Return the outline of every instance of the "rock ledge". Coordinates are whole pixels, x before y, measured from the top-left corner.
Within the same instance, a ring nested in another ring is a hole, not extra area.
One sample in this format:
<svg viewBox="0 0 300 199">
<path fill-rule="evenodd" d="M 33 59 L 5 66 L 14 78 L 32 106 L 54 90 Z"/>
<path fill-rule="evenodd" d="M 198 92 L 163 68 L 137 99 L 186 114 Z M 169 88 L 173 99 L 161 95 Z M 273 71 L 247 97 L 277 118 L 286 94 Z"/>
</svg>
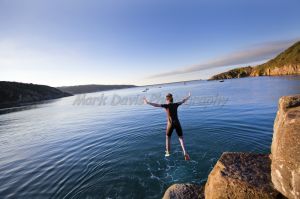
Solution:
<svg viewBox="0 0 300 199">
<path fill-rule="evenodd" d="M 205 186 L 205 198 L 209 199 L 216 198 L 251 198 L 255 199 L 264 198 L 277 198 L 280 194 L 274 189 L 271 181 L 270 170 L 271 161 L 270 160 L 269 155 L 261 154 L 246 153 L 224 152 L 209 175 L 208 180 Z"/>
</svg>

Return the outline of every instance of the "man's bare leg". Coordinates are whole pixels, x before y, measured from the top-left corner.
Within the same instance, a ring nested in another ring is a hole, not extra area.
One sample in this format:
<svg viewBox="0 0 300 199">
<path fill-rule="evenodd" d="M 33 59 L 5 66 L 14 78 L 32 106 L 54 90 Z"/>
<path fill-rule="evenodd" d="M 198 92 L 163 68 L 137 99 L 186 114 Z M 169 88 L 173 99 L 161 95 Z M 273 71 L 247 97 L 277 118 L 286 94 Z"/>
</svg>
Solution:
<svg viewBox="0 0 300 199">
<path fill-rule="evenodd" d="M 169 156 L 170 150 L 170 143 L 171 137 L 166 135 L 166 157 L 168 153 Z"/>
<path fill-rule="evenodd" d="M 181 145 L 185 158 L 185 160 L 189 160 L 190 158 L 187 152 L 186 151 L 183 138 L 182 135 L 180 138 L 179 136 L 179 141 Z"/>
</svg>

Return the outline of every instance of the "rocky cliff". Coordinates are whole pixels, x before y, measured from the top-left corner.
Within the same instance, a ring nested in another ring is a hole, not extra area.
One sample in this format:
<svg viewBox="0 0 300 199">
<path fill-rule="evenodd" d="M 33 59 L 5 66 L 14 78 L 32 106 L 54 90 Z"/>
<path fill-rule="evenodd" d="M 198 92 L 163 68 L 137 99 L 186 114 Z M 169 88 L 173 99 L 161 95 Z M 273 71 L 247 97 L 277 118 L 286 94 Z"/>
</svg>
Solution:
<svg viewBox="0 0 300 199">
<path fill-rule="evenodd" d="M 209 79 L 212 80 L 227 79 L 236 78 L 249 77 L 260 76 L 269 76 L 292 75 L 300 75 L 300 41 L 299 41 L 277 56 L 273 59 L 272 59 L 265 63 L 254 67 L 249 66 L 247 67 L 238 68 L 230 70 L 226 72 L 215 75 Z"/>
<path fill-rule="evenodd" d="M 271 172 L 272 180 L 276 189 L 280 191 L 284 195 L 289 198 L 292 199 L 300 198 L 300 95 L 294 96 L 282 97 L 279 102 L 279 107 L 275 121 L 274 126 L 274 132 L 272 144 L 271 148 L 272 158 Z"/>
<path fill-rule="evenodd" d="M 210 80 L 219 80 L 226 79 L 239 78 L 246 77 L 250 76 L 250 75 L 252 72 L 253 68 L 250 66 L 246 67 L 245 67 L 233 69 L 223 73 L 221 73 L 212 77 Z"/>
<path fill-rule="evenodd" d="M 281 198 L 300 199 L 300 95 L 282 97 L 279 101 L 279 105 L 277 115 L 274 124 L 274 131 L 271 149 L 271 154 L 263 154 L 228 152 L 223 153 L 210 173 L 206 182 L 205 187 L 198 185 L 183 184 L 173 185 L 165 192 L 164 199 L 199 198 L 214 199 L 258 199 L 263 198 L 270 199 Z"/>
</svg>

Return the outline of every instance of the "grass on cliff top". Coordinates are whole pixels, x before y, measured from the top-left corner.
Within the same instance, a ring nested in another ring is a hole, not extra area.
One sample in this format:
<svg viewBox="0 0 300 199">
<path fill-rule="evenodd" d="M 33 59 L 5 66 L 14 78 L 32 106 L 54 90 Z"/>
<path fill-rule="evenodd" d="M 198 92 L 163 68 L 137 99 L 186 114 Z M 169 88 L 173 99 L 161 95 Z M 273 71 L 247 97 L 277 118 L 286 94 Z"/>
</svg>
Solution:
<svg viewBox="0 0 300 199">
<path fill-rule="evenodd" d="M 256 68 L 260 70 L 262 70 L 266 68 L 270 68 L 281 67 L 285 65 L 293 65 L 300 64 L 300 41 L 297 42 L 283 52 L 281 53 L 273 59 L 263 64 L 257 66 Z"/>
</svg>

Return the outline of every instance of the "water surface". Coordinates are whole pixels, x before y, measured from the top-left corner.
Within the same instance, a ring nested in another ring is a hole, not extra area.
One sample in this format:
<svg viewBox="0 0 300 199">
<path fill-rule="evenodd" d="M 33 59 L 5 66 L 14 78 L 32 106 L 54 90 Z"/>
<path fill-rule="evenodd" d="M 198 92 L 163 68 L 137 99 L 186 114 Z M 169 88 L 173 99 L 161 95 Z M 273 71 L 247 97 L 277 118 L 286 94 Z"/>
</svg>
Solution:
<svg viewBox="0 0 300 199">
<path fill-rule="evenodd" d="M 287 77 L 265 77 L 228 80 L 222 83 L 217 81 L 197 81 L 159 86 L 150 86 L 148 92 L 141 92 L 146 88 L 133 88 L 88 94 L 84 97 L 101 97 L 103 93 L 108 99 L 106 105 L 91 105 L 72 105 L 78 96 L 74 96 L 19 108 L 0 110 L 0 198 L 161 198 L 166 188 L 173 183 L 183 183 L 187 182 L 200 183 L 206 180 L 207 176 L 223 151 L 246 151 L 260 153 L 269 153 L 272 138 L 273 124 L 277 109 L 277 103 L 280 96 L 300 93 L 300 77 Z M 184 161 L 176 133 L 172 137 L 172 155 L 168 158 L 164 158 L 166 114 L 163 109 L 140 104 L 133 101 L 129 104 L 128 99 L 136 97 L 140 100 L 143 95 L 153 98 L 159 95 L 163 96 L 168 92 L 174 93 L 175 99 L 181 99 L 190 90 L 193 96 L 189 104 L 179 107 L 179 115 L 183 129 L 186 144 L 192 160 L 188 162 Z M 109 103 L 116 94 L 123 101 L 122 105 Z"/>
</svg>

